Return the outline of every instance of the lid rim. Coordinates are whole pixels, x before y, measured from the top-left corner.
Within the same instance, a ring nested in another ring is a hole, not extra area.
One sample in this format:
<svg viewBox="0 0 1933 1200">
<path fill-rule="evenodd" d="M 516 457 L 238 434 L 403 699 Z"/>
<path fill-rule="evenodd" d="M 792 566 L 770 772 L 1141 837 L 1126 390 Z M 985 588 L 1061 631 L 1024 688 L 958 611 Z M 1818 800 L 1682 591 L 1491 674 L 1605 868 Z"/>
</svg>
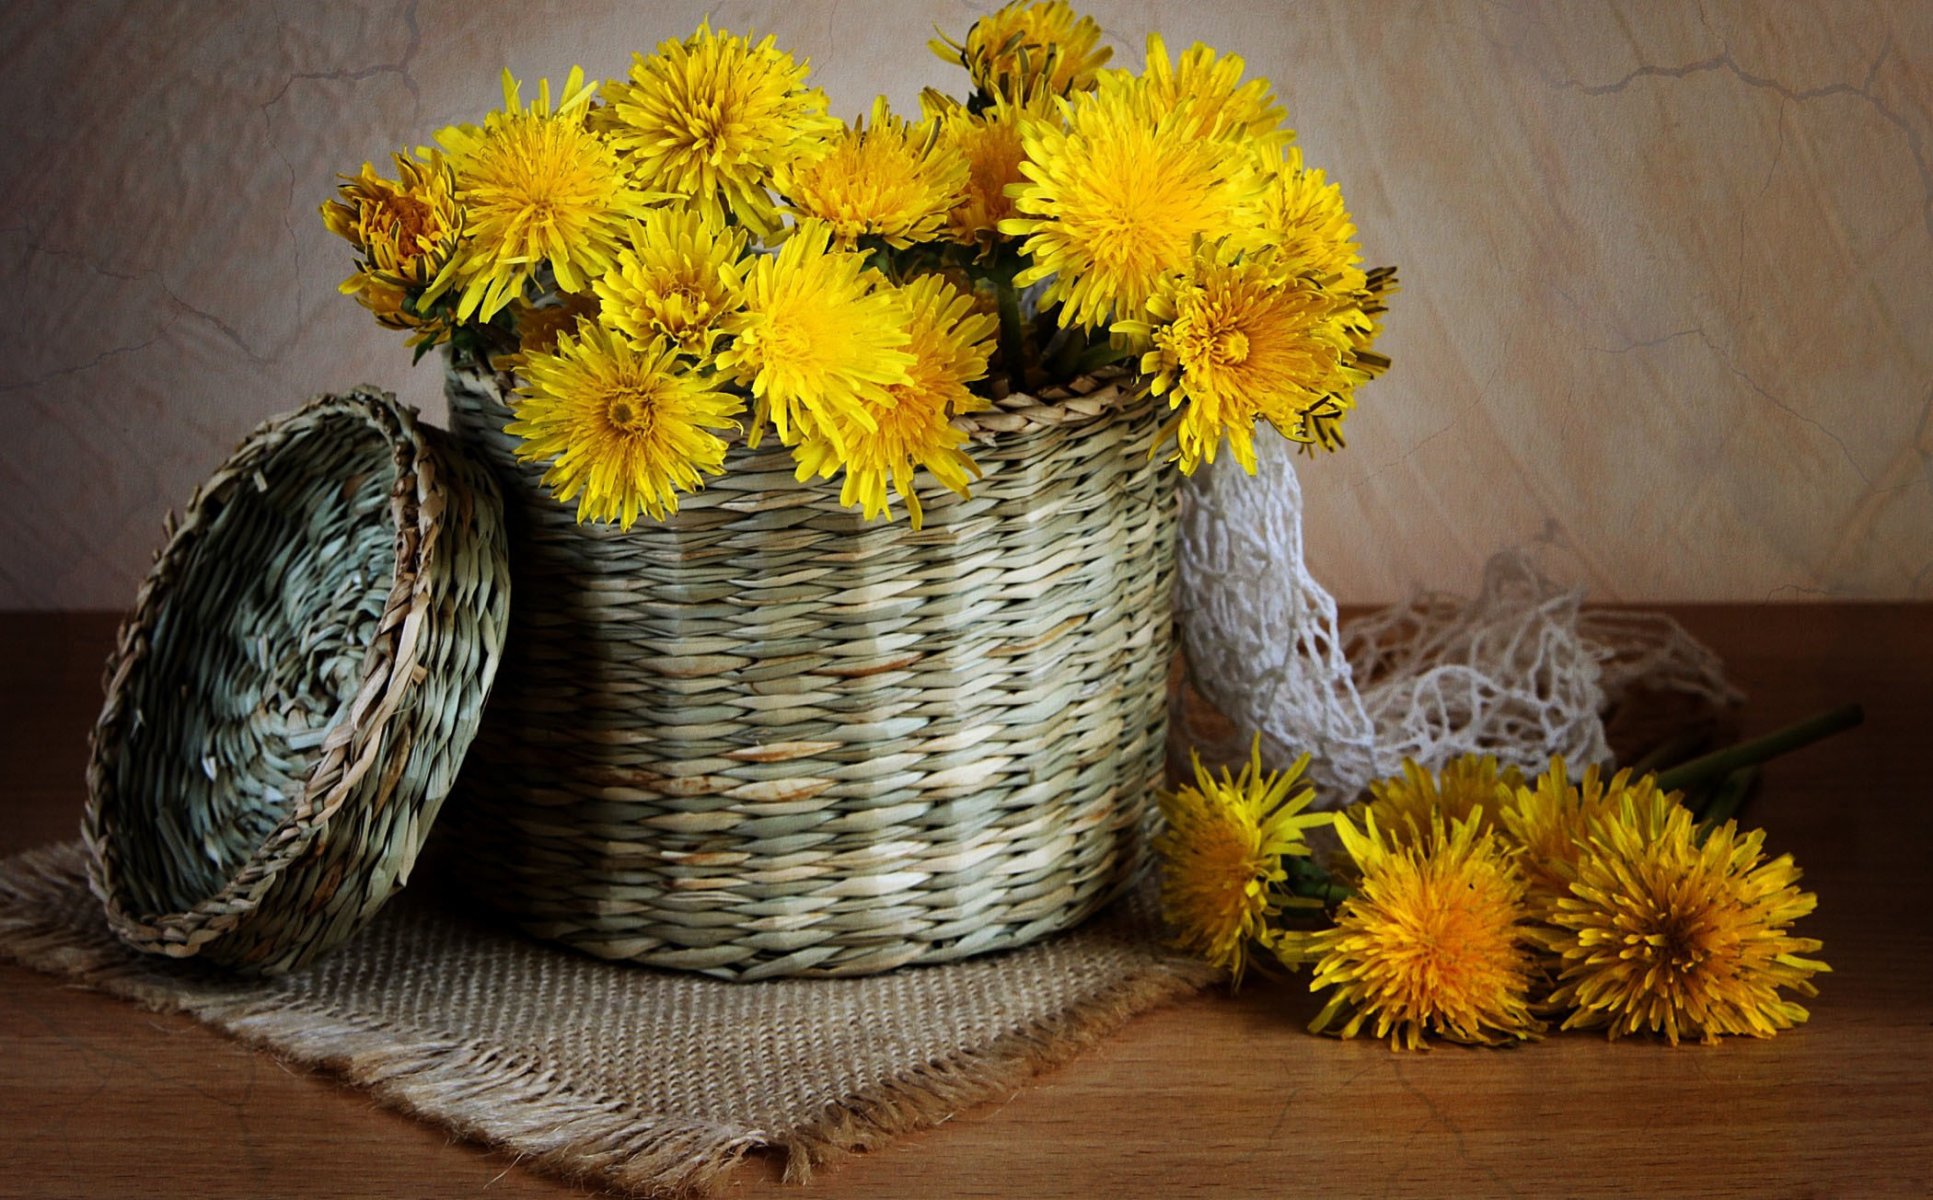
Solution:
<svg viewBox="0 0 1933 1200">
<path fill-rule="evenodd" d="M 442 800 L 409 771 L 423 742 L 415 725 L 441 719 L 446 743 L 429 751 L 462 757 L 475 733 L 475 720 L 421 713 L 415 702 L 439 667 L 455 675 L 455 694 L 475 694 L 475 703 L 458 706 L 479 716 L 501 653 L 509 588 L 500 500 L 488 476 L 453 457 L 462 451 L 378 389 L 358 388 L 342 395 L 324 395 L 255 429 L 194 493 L 182 520 L 168 524 L 168 537 L 119 632 L 104 678 L 104 704 L 90 740 L 87 806 L 81 831 L 89 852 L 89 883 L 116 934 L 138 949 L 179 957 L 196 956 L 266 973 L 290 969 L 344 939 L 405 881 Z M 192 905 L 170 912 L 137 912 L 125 883 L 122 813 L 129 802 L 116 778 L 130 752 L 127 703 L 135 698 L 155 647 L 150 633 L 172 603 L 184 602 L 183 564 L 210 529 L 203 513 L 220 511 L 261 491 L 254 467 L 299 439 L 337 437 L 330 425 L 346 415 L 380 435 L 395 473 L 383 511 L 394 534 L 393 567 L 373 636 L 357 667 L 356 689 L 312 750 L 283 749 L 311 760 L 300 793 L 218 887 Z M 434 652 L 454 636 L 439 625 L 438 594 L 463 584 L 454 573 L 465 562 L 479 575 L 485 620 L 470 632 L 485 642 L 479 654 L 438 659 Z M 331 831 L 379 825 L 414 809 L 430 819 L 405 818 L 401 844 L 332 845 Z M 304 936 L 304 920 L 327 912 L 337 896 L 354 897 L 394 851 L 387 881 L 374 884 L 355 921 L 322 920 Z M 281 908 L 297 909 L 286 936 L 277 936 Z M 453 535 L 480 541 L 483 553 L 466 555 Z M 465 519 L 460 533 L 446 528 L 452 513 Z M 423 795 L 398 794 L 421 783 Z"/>
</svg>

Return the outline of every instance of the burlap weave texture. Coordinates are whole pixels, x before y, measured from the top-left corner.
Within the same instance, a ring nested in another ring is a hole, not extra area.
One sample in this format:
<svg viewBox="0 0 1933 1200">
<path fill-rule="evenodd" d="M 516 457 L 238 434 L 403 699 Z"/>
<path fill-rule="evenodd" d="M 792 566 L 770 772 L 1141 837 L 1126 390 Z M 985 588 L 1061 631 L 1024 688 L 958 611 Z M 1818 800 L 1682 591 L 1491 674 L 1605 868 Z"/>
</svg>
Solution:
<svg viewBox="0 0 1933 1200">
<path fill-rule="evenodd" d="M 467 915 L 432 889 L 411 888 L 350 944 L 303 971 L 279 979 L 241 982 L 201 967 L 139 956 L 114 940 L 85 884 L 83 852 L 76 842 L 0 861 L 0 954 L 162 1010 L 182 1011 L 297 1062 L 326 1066 L 395 1106 L 564 1174 L 635 1194 L 672 1194 L 707 1187 L 755 1146 L 782 1149 L 792 1172 L 940 1120 L 1070 1055 L 1132 1015 L 1203 983 L 1201 969 L 1162 953 L 1145 891 L 1073 932 L 1011 953 L 865 978 L 732 983 L 593 960 L 529 941 Z"/>
</svg>

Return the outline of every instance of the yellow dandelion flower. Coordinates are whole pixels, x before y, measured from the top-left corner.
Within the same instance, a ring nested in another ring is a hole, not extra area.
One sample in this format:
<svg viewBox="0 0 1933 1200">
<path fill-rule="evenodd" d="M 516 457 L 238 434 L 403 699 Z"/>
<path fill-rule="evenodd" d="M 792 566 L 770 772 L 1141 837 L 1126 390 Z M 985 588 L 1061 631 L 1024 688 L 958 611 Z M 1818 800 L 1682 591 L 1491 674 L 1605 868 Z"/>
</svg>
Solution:
<svg viewBox="0 0 1933 1200">
<path fill-rule="evenodd" d="M 1478 820 L 1434 825 L 1420 844 L 1403 846 L 1387 838 L 1369 813 L 1361 830 L 1345 816 L 1335 826 L 1362 879 L 1357 892 L 1341 904 L 1335 927 L 1307 936 L 1307 949 L 1316 959 L 1311 990 L 1333 989 L 1310 1029 L 1354 1037 L 1366 1027 L 1376 1039 L 1389 1038 L 1392 1047 L 1422 1048 L 1427 1036 L 1486 1045 L 1530 1038 L 1543 1028 L 1528 1009 L 1535 960 L 1523 881 L 1493 833 L 1478 833 Z"/>
<path fill-rule="evenodd" d="M 1146 303 L 1149 320 L 1116 322 L 1113 330 L 1149 347 L 1139 364 L 1152 390 L 1180 411 L 1161 431 L 1161 442 L 1175 438 L 1174 458 L 1185 475 L 1214 460 L 1224 440 L 1245 472 L 1256 472 L 1253 437 L 1258 422 L 1266 421 L 1291 441 L 1311 442 L 1310 413 L 1324 410 L 1352 391 L 1362 376 L 1351 369 L 1352 346 L 1349 323 L 1359 315 L 1354 296 L 1324 289 L 1303 278 L 1284 278 L 1267 258 L 1230 259 L 1212 249 L 1203 249 L 1188 274 L 1165 277 Z"/>
<path fill-rule="evenodd" d="M 1592 822 L 1567 895 L 1555 902 L 1549 946 L 1561 965 L 1552 1004 L 1574 1007 L 1563 1028 L 1605 1028 L 1610 1038 L 1646 1030 L 1663 1033 L 1674 1046 L 1684 1036 L 1712 1043 L 1723 1035 L 1769 1036 L 1807 1021 L 1808 1010 L 1782 992 L 1817 995 L 1811 977 L 1830 968 L 1807 956 L 1822 946 L 1818 940 L 1790 936 L 1790 925 L 1816 908 L 1816 896 L 1797 890 L 1800 873 L 1788 854 L 1766 861 L 1761 830 L 1740 836 L 1733 821 L 1699 836 L 1688 810 L 1677 806 L 1656 832 L 1625 821 Z"/>
<path fill-rule="evenodd" d="M 1373 348 L 1381 332 L 1386 296 L 1397 290 L 1395 268 L 1381 267 L 1364 273 L 1350 272 L 1341 288 L 1325 283 L 1325 290 L 1340 291 L 1349 301 L 1338 305 L 1338 316 L 1348 343 L 1336 389 L 1302 410 L 1284 435 L 1306 447 L 1315 445 L 1332 452 L 1344 445 L 1339 426 L 1354 404 L 1354 388 L 1383 374 L 1390 368 L 1391 359 Z"/>
<path fill-rule="evenodd" d="M 1059 96 L 1094 88 L 1098 70 L 1111 58 L 1111 48 L 1098 45 L 1102 30 L 1091 17 L 1076 14 L 1065 0 L 1017 0 L 974 22 L 963 45 L 944 39 L 932 40 L 929 47 L 943 60 L 964 66 L 983 97 L 1018 97 L 1043 91 Z"/>
<path fill-rule="evenodd" d="M 1354 240 L 1357 230 L 1345 207 L 1340 185 L 1327 181 L 1324 171 L 1305 168 L 1299 148 L 1289 147 L 1272 170 L 1261 208 L 1263 226 L 1283 270 L 1322 281 L 1337 280 L 1361 286 L 1359 248 Z"/>
<path fill-rule="evenodd" d="M 1252 944 L 1269 947 L 1275 939 L 1269 923 L 1280 910 L 1275 893 L 1286 878 L 1285 857 L 1309 854 L 1306 831 L 1328 825 L 1331 815 L 1306 811 L 1316 794 L 1303 778 L 1310 757 L 1305 754 L 1283 772 L 1264 772 L 1257 737 L 1249 761 L 1238 777 L 1224 768 L 1219 780 L 1194 756 L 1195 783 L 1158 795 L 1166 827 L 1152 843 L 1162 860 L 1161 904 L 1164 916 L 1175 932 L 1177 947 L 1198 956 L 1240 983 Z"/>
<path fill-rule="evenodd" d="M 823 219 L 841 247 L 852 248 L 863 237 L 876 237 L 897 248 L 935 239 L 950 210 L 960 200 L 968 177 L 969 164 L 940 141 L 937 118 L 911 124 L 891 114 L 884 96 L 875 99 L 868 124 L 861 118 L 838 139 L 829 154 L 807 165 L 782 168 L 774 184 L 787 199 L 790 210 L 801 217 Z"/>
<path fill-rule="evenodd" d="M 413 331 L 408 345 L 433 344 L 448 336 L 449 327 L 444 315 L 419 310 L 416 301 L 455 255 L 463 230 L 463 212 L 456 199 L 456 178 L 442 155 L 433 149 L 421 158 L 393 155 L 399 178 L 393 181 L 378 176 L 372 164 L 365 163 L 357 176 L 343 176 L 338 198 L 322 204 L 321 211 L 327 229 L 350 242 L 357 252 L 357 270 L 339 286 L 344 294 L 354 295 L 385 328 Z"/>
<path fill-rule="evenodd" d="M 755 446 L 768 419 L 784 445 L 790 446 L 815 433 L 823 433 L 840 455 L 846 453 L 843 429 L 876 427 L 870 411 L 889 403 L 888 387 L 907 382 L 912 358 L 901 305 L 889 289 L 876 288 L 877 274 L 866 269 L 866 254 L 831 247 L 831 230 L 819 221 L 801 222 L 776 254 L 759 257 L 746 271 L 743 307 L 724 318 L 724 329 L 735 341 L 717 356 L 717 366 L 751 389 L 757 405 L 750 441 Z"/>
<path fill-rule="evenodd" d="M 581 320 L 597 321 L 598 307 L 596 296 L 588 293 L 561 293 L 545 297 L 537 303 L 515 300 L 509 307 L 518 340 L 516 352 L 496 356 L 491 359 L 493 369 L 518 373 L 529 355 L 554 353 L 561 333 L 576 333 Z"/>
<path fill-rule="evenodd" d="M 724 226 L 721 219 L 689 206 L 670 206 L 653 210 L 632 225 L 629 243 L 617 256 L 610 270 L 592 282 L 606 325 L 643 344 L 661 336 L 684 354 L 703 360 L 722 333 L 721 320 L 741 304 L 741 263 L 748 247 L 745 229 Z"/>
<path fill-rule="evenodd" d="M 520 460 L 549 462 L 543 481 L 561 502 L 577 501 L 577 520 L 615 521 L 628 530 L 642 512 L 660 521 L 678 509 L 678 491 L 693 492 L 703 486 L 703 474 L 721 474 L 726 443 L 710 430 L 735 430 L 742 400 L 715 387 L 662 339 L 642 348 L 588 321 L 576 333 L 559 333 L 554 354 L 531 354 L 524 363 L 522 397 L 506 430 L 523 439 L 516 452 Z"/>
<path fill-rule="evenodd" d="M 997 325 L 998 301 L 985 281 L 977 281 L 971 273 L 962 266 L 951 264 L 944 264 L 924 268 L 916 267 L 912 269 L 910 281 L 931 276 L 936 277 L 970 300 L 971 313 L 993 317 Z"/>
<path fill-rule="evenodd" d="M 1145 89 L 1155 112 L 1164 115 L 1186 106 L 1197 136 L 1235 140 L 1258 149 L 1293 139 L 1293 131 L 1283 126 L 1286 115 L 1265 78 L 1241 82 L 1246 67 L 1243 58 L 1232 54 L 1218 58 L 1214 50 L 1198 41 L 1182 53 L 1178 64 L 1170 60 L 1163 37 L 1152 32 L 1148 37 L 1144 71 L 1138 76 L 1123 70 L 1101 71 L 1098 85 L 1103 89 L 1139 87 Z"/>
<path fill-rule="evenodd" d="M 1573 784 L 1561 755 L 1528 786 L 1519 783 L 1498 817 L 1509 837 L 1522 848 L 1521 867 L 1535 893 L 1547 898 L 1567 894 L 1589 832 L 1615 824 L 1631 829 L 1638 838 L 1648 841 L 1662 831 L 1672 813 L 1681 808 L 1678 792 L 1661 792 L 1651 774 L 1634 778 L 1631 770 L 1618 771 L 1606 781 L 1600 766 L 1587 766 L 1580 782 Z"/>
<path fill-rule="evenodd" d="M 923 507 L 912 485 L 916 468 L 923 467 L 942 485 L 963 496 L 979 469 L 962 449 L 967 436 L 951 424 L 951 416 L 987 407 L 966 385 L 984 375 L 998 319 L 974 311 L 975 300 L 935 275 L 925 275 L 898 290 L 902 322 L 911 339 L 907 347 L 913 359 L 906 381 L 889 386 L 883 399 L 867 406 L 871 427 L 834 414 L 797 447 L 798 478 L 829 478 L 844 468 L 841 504 L 860 507 L 867 519 L 889 512 L 888 481 L 907 505 L 915 530 L 923 524 Z M 827 427 L 837 426 L 846 450 L 839 452 Z"/>
<path fill-rule="evenodd" d="M 1513 767 L 1501 767 L 1494 756 L 1465 754 L 1444 764 L 1440 771 L 1431 771 L 1406 758 L 1400 774 L 1370 783 L 1370 799 L 1353 811 L 1356 816 L 1371 815 L 1394 847 L 1398 848 L 1423 844 L 1437 821 L 1447 825 L 1470 822 L 1481 835 L 1497 825 L 1492 815 L 1497 811 L 1500 785 L 1512 792 L 1522 782 L 1522 773 Z"/>
<path fill-rule="evenodd" d="M 562 291 L 587 291 L 590 278 L 605 271 L 622 245 L 628 219 L 641 216 L 657 197 L 632 189 L 612 147 L 585 126 L 585 114 L 595 88 L 584 84 L 581 69 L 573 68 L 554 107 L 549 80 L 540 81 L 537 99 L 526 110 L 520 101 L 520 86 L 506 69 L 503 78 L 505 109 L 489 114 L 484 126 L 451 126 L 436 135 L 451 161 L 468 224 L 467 246 L 431 287 L 432 297 L 454 286 L 461 286 L 458 318 L 487 320 L 518 297 L 547 264 Z"/>
<path fill-rule="evenodd" d="M 635 55 L 627 80 L 606 82 L 598 123 L 627 158 L 638 186 L 682 196 L 721 223 L 727 209 L 762 241 L 774 238 L 780 230 L 779 214 L 766 186 L 776 172 L 823 156 L 844 126 L 828 114 L 824 92 L 806 86 L 809 65 L 776 48 L 772 35 L 759 42 L 712 29 L 706 21 L 689 39 L 664 41 L 652 56 Z"/>
<path fill-rule="evenodd" d="M 1025 121 L 1021 130 L 1027 158 L 1020 168 L 1028 181 L 1017 187 L 1012 202 L 1019 215 L 999 222 L 1001 232 L 1026 238 L 1021 248 L 1034 262 L 1015 277 L 1019 286 L 1049 280 L 1042 304 L 1061 303 L 1060 324 L 1093 327 L 1115 320 L 1141 320 L 1147 302 L 1167 278 L 1188 269 L 1198 240 L 1242 242 L 1254 235 L 1256 208 L 1264 181 L 1254 155 L 1196 135 L 1182 114 L 1153 115 L 1142 90 L 1113 90 L 1078 95 L 1063 108 L 1067 127 L 1048 121 Z"/>
<path fill-rule="evenodd" d="M 955 242 L 986 247 L 1006 238 L 999 230 L 999 224 L 1017 213 L 1009 189 L 1026 181 L 1020 167 L 1026 156 L 1020 128 L 1024 120 L 1059 121 L 1059 111 L 1043 99 L 1019 102 L 1001 96 L 977 113 L 929 89 L 921 98 L 925 112 L 939 120 L 946 152 L 967 164 L 964 194 L 948 215 L 945 233 Z"/>
</svg>

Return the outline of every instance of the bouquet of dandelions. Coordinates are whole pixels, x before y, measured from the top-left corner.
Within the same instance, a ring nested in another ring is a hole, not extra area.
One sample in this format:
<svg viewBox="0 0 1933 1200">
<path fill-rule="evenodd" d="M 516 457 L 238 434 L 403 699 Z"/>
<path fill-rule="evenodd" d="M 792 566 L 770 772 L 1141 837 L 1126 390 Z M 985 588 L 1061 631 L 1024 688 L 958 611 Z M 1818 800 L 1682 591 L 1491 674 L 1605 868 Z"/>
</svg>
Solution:
<svg viewBox="0 0 1933 1200">
<path fill-rule="evenodd" d="M 1534 779 L 1489 757 L 1465 756 L 1431 771 L 1411 761 L 1342 813 L 1310 811 L 1316 794 L 1303 777 L 1308 755 L 1281 772 L 1264 771 L 1257 749 L 1242 772 L 1214 775 L 1196 759 L 1194 780 L 1160 797 L 1167 827 L 1154 844 L 1163 861 L 1162 903 L 1179 947 L 1226 971 L 1237 985 L 1250 964 L 1313 965 L 1310 989 L 1327 995 L 1310 1028 L 1348 1038 L 1364 1033 L 1413 1050 L 1436 1040 L 1495 1046 L 1531 1041 L 1552 1026 L 1715 1042 L 1725 1035 L 1771 1036 L 1806 1022 L 1809 1013 L 1794 996 L 1816 996 L 1819 940 L 1793 934 L 1792 925 L 1817 907 L 1789 853 L 1768 858 L 1764 830 L 1743 831 L 1734 815 L 1763 761 L 1860 722 L 1858 706 L 1845 706 L 1774 733 L 1653 773 L 1645 761 L 1608 775 L 1595 765 L 1576 777 L 1559 757 Z M 1307 835 L 1333 824 L 1341 846 L 1323 861 Z"/>
<path fill-rule="evenodd" d="M 892 112 L 883 97 L 849 126 L 828 115 L 825 95 L 806 85 L 807 66 L 775 46 L 708 27 L 635 57 L 627 78 L 593 85 L 575 68 L 558 91 L 543 81 L 529 106 L 506 70 L 504 109 L 437 133 L 435 146 L 395 155 L 395 179 L 366 164 L 322 210 L 327 225 L 356 248 L 356 271 L 341 286 L 422 354 L 445 342 L 459 361 L 490 363 L 521 380 L 510 431 L 580 521 L 663 520 L 723 465 L 731 435 L 754 447 L 769 433 L 793 452 L 798 479 L 843 477 L 840 504 L 891 518 L 889 486 L 920 525 L 918 470 L 963 496 L 978 471 L 952 418 L 1122 362 L 1172 408 L 1155 447 L 1190 474 L 1224 444 L 1251 473 L 1259 424 L 1307 446 L 1335 448 L 1356 386 L 1388 366 L 1372 348 L 1393 271 L 1363 269 L 1339 188 L 1303 162 L 1267 81 L 1245 79 L 1242 59 L 1196 44 L 1175 60 L 1154 36 L 1141 73 L 1109 68 L 1097 25 L 1058 0 L 1006 6 L 935 50 L 966 68 L 975 90 L 964 103 L 928 90 L 917 118 Z"/>
</svg>

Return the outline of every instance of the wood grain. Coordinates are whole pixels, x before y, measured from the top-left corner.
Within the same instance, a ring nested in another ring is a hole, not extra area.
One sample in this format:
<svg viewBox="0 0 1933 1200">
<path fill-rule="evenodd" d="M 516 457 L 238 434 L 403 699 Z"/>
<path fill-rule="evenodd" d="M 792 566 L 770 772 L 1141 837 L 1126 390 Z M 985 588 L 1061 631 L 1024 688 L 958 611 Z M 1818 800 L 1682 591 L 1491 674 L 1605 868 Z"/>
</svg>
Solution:
<svg viewBox="0 0 1933 1200">
<path fill-rule="evenodd" d="M 1482 0 L 1363 6 L 1342 0 L 1086 0 L 1123 65 L 1138 66 L 1151 29 L 1177 50 L 1200 38 L 1274 80 L 1310 161 L 1343 183 L 1370 259 L 1403 268 L 1385 342 L 1396 368 L 1363 394 L 1347 451 L 1307 471 L 1309 561 L 1337 596 L 1362 603 L 1402 599 L 1414 585 L 1468 591 L 1492 551 L 1534 537 L 1554 541 L 1553 568 L 1608 601 L 1933 597 L 1933 7 L 1922 0 L 1631 0 L 1600 4 Z M 927 84 L 956 90 L 962 78 L 924 49 L 935 24 L 957 34 L 990 5 L 979 0 L 419 0 L 331 0 L 303 5 L 97 4 L 13 0 L 0 11 L 0 99 L 10 151 L 0 158 L 0 407 L 9 425 L 0 458 L 0 607 L 116 607 L 128 603 L 162 521 L 249 427 L 315 393 L 373 381 L 441 419 L 440 377 L 335 290 L 350 258 L 316 218 L 335 176 L 495 106 L 502 66 L 528 82 L 581 63 L 593 77 L 622 74 L 631 52 L 689 32 L 705 13 L 730 29 L 769 32 L 810 61 L 837 114 L 850 117 L 882 90 L 904 111 Z"/>
<path fill-rule="evenodd" d="M 1775 764 L 1748 818 L 1771 829 L 1771 848 L 1795 853 L 1822 905 L 1806 926 L 1833 965 L 1808 1026 L 1772 1041 L 1676 1048 L 1572 1034 L 1513 1051 L 1440 1050 L 1411 1056 L 1304 1034 L 1312 1003 L 1293 980 L 1205 995 L 1134 1021 L 1116 1038 L 1011 1096 L 824 1172 L 803 1189 L 777 1184 L 778 1163 L 757 1158 L 727 1187 L 727 1196 L 1083 1195 L 1493 1195 L 1922 1196 L 1933 1190 L 1933 937 L 1925 923 L 1933 888 L 1926 864 L 1933 824 L 1922 758 L 1933 723 L 1933 607 L 1833 605 L 1688 607 L 1673 611 L 1720 652 L 1752 696 L 1743 724 L 1755 733 L 1852 697 L 1867 705 L 1866 727 Z M 324 1077 L 292 1070 L 178 1017 L 152 1015 L 18 968 L 0 969 L 0 1195 L 126 1194 L 210 1197 L 281 1195 L 553 1196 L 582 1193 L 369 1102 Z M 0 853 L 71 836 L 81 806 L 80 767 L 112 621 L 104 616 L 0 616 L 0 759 L 9 770 Z"/>
</svg>

